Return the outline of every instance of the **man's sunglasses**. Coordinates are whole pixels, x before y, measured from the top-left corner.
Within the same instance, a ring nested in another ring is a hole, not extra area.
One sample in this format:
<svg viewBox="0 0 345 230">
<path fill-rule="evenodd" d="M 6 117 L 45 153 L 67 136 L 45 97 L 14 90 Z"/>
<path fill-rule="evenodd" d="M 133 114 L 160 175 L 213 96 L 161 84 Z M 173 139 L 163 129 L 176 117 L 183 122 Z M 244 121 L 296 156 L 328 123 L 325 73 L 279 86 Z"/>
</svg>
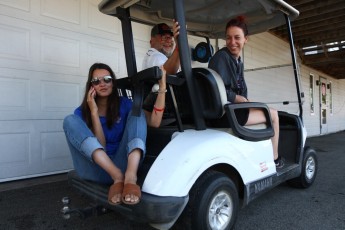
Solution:
<svg viewBox="0 0 345 230">
<path fill-rule="evenodd" d="M 94 85 L 99 85 L 101 82 L 101 80 L 105 81 L 103 82 L 107 84 L 111 82 L 112 81 L 112 77 L 110 76 L 105 76 L 101 78 L 95 78 L 91 80 L 91 84 Z"/>
<path fill-rule="evenodd" d="M 168 35 L 161 35 L 161 40 L 164 41 L 171 40 L 174 38 L 172 36 Z"/>
</svg>

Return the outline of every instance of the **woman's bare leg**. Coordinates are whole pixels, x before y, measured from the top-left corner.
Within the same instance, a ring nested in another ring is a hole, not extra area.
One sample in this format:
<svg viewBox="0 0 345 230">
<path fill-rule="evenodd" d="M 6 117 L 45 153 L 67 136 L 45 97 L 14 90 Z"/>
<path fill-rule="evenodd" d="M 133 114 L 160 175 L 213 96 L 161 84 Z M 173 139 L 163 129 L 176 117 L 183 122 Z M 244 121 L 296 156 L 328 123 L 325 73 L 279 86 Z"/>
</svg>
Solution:
<svg viewBox="0 0 345 230">
<path fill-rule="evenodd" d="M 271 139 L 273 150 L 274 155 L 274 159 L 275 161 L 278 157 L 278 153 L 279 133 L 279 121 L 278 112 L 275 110 L 270 108 L 272 123 L 274 131 L 274 135 Z M 266 119 L 263 111 L 259 109 L 250 109 L 248 120 L 246 124 L 247 125 L 252 125 L 256 124 L 265 123 L 266 121 Z"/>
<path fill-rule="evenodd" d="M 279 134 L 279 119 L 278 112 L 275 110 L 270 108 L 271 117 L 273 125 L 273 127 L 275 134 L 271 139 L 272 141 L 274 155 L 274 159 L 275 161 L 278 157 L 278 152 Z"/>
<path fill-rule="evenodd" d="M 135 149 L 129 154 L 128 158 L 128 162 L 127 169 L 125 173 L 124 185 L 125 184 L 136 184 L 137 180 L 137 173 L 141 157 L 141 153 L 142 153 L 140 149 Z M 140 198 L 132 194 L 125 196 L 125 199 L 127 202 L 136 203 L 139 199 Z"/>
<path fill-rule="evenodd" d="M 94 151 L 92 155 L 94 161 L 108 173 L 114 181 L 114 184 L 118 182 L 122 182 L 124 179 L 124 177 L 120 169 L 115 166 L 115 165 L 106 153 L 102 149 L 98 149 Z M 117 194 L 112 198 L 111 199 L 113 203 L 117 203 L 121 202 L 121 195 L 123 194 Z"/>
</svg>

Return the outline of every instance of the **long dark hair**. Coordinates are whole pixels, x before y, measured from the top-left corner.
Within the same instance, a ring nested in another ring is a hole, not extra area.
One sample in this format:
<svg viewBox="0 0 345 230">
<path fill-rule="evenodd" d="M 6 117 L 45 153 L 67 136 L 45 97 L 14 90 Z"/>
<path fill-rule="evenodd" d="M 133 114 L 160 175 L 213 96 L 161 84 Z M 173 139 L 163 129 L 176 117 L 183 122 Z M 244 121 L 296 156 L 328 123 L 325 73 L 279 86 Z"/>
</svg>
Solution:
<svg viewBox="0 0 345 230">
<path fill-rule="evenodd" d="M 116 120 L 118 119 L 119 115 L 119 110 L 120 100 L 117 89 L 116 84 L 116 77 L 114 73 L 111 68 L 107 65 L 103 63 L 95 63 L 90 67 L 86 84 L 84 97 L 81 105 L 82 115 L 85 120 L 86 123 L 89 128 L 92 128 L 91 112 L 87 102 L 87 98 L 89 90 L 92 86 L 91 81 L 93 78 L 93 72 L 97 69 L 104 69 L 108 71 L 113 80 L 112 83 L 113 81 L 112 93 L 108 96 L 107 103 L 107 110 L 106 115 L 107 127 L 111 128 Z"/>
<path fill-rule="evenodd" d="M 241 28 L 243 30 L 244 36 L 247 36 L 248 35 L 248 31 L 247 26 L 245 22 L 245 17 L 243 16 L 237 16 L 237 17 L 232 19 L 228 22 L 226 26 L 225 31 L 226 32 L 229 27 L 233 27 L 235 26 Z"/>
</svg>

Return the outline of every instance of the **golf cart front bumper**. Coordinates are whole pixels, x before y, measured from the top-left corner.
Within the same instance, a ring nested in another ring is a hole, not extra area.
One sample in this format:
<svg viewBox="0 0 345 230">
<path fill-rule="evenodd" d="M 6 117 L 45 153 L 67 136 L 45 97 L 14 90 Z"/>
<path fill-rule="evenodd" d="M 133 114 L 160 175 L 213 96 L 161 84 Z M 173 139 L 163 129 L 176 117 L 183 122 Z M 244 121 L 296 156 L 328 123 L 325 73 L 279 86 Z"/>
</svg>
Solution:
<svg viewBox="0 0 345 230">
<path fill-rule="evenodd" d="M 71 186 L 76 189 L 84 195 L 85 195 L 98 205 L 100 205 L 106 208 L 120 213 L 130 219 L 135 221 L 148 223 L 152 225 L 167 226 L 172 226 L 182 212 L 188 201 L 188 196 L 182 197 L 161 197 L 142 192 L 141 201 L 135 205 L 128 205 L 124 204 L 113 206 L 108 203 L 108 192 L 109 186 L 98 184 L 97 183 L 81 179 L 74 170 L 68 173 L 68 181 Z"/>
</svg>

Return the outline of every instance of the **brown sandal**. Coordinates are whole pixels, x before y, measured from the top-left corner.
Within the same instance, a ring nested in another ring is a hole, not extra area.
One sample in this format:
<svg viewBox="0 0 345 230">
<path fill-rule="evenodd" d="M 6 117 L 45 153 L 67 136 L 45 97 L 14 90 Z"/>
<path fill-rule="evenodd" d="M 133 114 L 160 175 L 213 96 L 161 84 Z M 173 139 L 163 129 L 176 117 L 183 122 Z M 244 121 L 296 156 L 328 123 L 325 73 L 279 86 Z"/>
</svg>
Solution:
<svg viewBox="0 0 345 230">
<path fill-rule="evenodd" d="M 141 195 L 141 191 L 140 187 L 136 184 L 126 183 L 128 184 L 124 184 L 124 187 L 122 195 L 122 202 L 129 205 L 133 205 L 139 203 L 140 201 Z M 125 197 L 129 195 L 133 195 L 139 198 L 138 199 L 138 200 L 133 202 L 129 201 L 126 201 Z"/>
<path fill-rule="evenodd" d="M 121 203 L 121 199 L 119 200 L 119 202 L 114 203 L 112 200 L 113 197 L 117 195 L 120 195 L 120 198 L 121 198 L 122 192 L 123 192 L 124 184 L 123 182 L 118 182 L 110 186 L 108 194 L 108 200 L 109 204 L 113 205 L 117 205 Z"/>
</svg>

